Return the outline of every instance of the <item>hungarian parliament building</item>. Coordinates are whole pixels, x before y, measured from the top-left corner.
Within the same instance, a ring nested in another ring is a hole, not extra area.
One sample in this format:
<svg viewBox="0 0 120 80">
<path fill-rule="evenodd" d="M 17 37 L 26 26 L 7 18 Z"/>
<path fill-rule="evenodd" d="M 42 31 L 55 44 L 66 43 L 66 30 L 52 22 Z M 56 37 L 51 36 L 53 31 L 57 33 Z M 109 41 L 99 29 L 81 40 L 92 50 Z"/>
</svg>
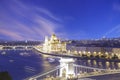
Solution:
<svg viewBox="0 0 120 80">
<path fill-rule="evenodd" d="M 74 44 L 68 42 L 62 41 L 58 38 L 57 37 L 54 33 L 49 39 L 46 35 L 44 43 L 42 44 L 41 49 L 43 52 L 52 53 L 50 52 L 60 53 L 58 52 L 69 53 L 77 53 L 81 52 L 79 53 L 84 52 L 82 53 L 88 52 L 93 54 L 94 53 L 99 53 L 108 54 L 112 54 L 110 55 L 114 54 L 118 55 L 120 59 L 120 48 L 116 47 L 105 47 L 93 46 L 89 47 L 91 46 L 77 46 L 73 45 L 76 43 L 72 43 Z"/>
<path fill-rule="evenodd" d="M 43 51 L 46 52 L 66 52 L 66 42 L 59 41 L 61 40 L 57 38 L 55 34 L 53 34 L 49 39 L 46 35 L 45 40 L 45 41 L 43 45 Z"/>
</svg>

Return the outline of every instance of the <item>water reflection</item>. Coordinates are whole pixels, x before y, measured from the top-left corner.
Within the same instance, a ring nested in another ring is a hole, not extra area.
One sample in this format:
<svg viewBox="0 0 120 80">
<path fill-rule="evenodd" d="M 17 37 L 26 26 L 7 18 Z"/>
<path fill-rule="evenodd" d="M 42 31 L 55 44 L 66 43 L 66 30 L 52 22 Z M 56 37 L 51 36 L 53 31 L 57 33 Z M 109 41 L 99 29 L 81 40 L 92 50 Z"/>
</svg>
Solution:
<svg viewBox="0 0 120 80">
<path fill-rule="evenodd" d="M 58 65 L 59 65 L 59 64 L 58 60 L 56 60 L 53 62 L 49 62 L 46 58 L 41 55 L 38 55 L 38 53 L 31 50 L 12 50 L 8 51 L 0 51 L 0 61 L 1 65 L 0 66 L 1 70 L 6 70 L 10 72 L 11 75 L 12 73 L 13 80 L 21 80 L 27 77 L 35 75 L 39 73 L 42 73 L 48 71 L 52 69 Z M 120 62 L 113 62 L 98 60 L 100 61 L 96 60 L 76 60 L 76 62 L 75 63 L 79 65 L 81 65 L 93 67 L 99 68 L 110 69 L 120 69 Z"/>
<path fill-rule="evenodd" d="M 108 69 L 120 69 L 120 62 L 113 62 L 105 61 L 91 60 L 80 60 L 76 61 L 76 65 L 77 64 L 86 66 L 99 68 Z"/>
<path fill-rule="evenodd" d="M 120 68 L 120 63 L 117 63 L 119 70 Z"/>
<path fill-rule="evenodd" d="M 98 66 L 101 68 L 103 68 L 102 63 L 103 62 L 98 62 Z"/>
<path fill-rule="evenodd" d="M 38 55 L 38 53 L 31 50 L 1 50 L 0 53 L 0 71 L 8 71 L 11 75 L 13 79 L 14 80 L 23 80 L 23 79 L 37 74 L 42 73 L 51 69 L 54 69 L 52 68 L 59 64 L 60 63 L 50 63 L 46 60 L 45 59 L 42 55 Z"/>
</svg>

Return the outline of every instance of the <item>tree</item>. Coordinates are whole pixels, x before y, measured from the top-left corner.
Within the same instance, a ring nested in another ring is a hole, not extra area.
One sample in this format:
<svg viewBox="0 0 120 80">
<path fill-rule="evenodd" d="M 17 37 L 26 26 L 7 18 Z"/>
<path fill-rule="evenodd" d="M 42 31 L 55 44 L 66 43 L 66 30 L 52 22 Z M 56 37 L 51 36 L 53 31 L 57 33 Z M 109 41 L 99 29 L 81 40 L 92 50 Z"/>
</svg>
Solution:
<svg viewBox="0 0 120 80">
<path fill-rule="evenodd" d="M 12 79 L 8 72 L 6 71 L 2 72 L 0 72 L 0 80 L 12 80 Z"/>
</svg>

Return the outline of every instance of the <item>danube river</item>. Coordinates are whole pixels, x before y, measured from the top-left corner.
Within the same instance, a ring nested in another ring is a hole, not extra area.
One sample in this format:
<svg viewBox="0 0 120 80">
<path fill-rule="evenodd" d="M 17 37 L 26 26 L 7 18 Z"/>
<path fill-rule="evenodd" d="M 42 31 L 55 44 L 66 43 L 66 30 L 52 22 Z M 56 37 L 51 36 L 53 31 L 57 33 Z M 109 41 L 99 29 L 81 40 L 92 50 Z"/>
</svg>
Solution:
<svg viewBox="0 0 120 80">
<path fill-rule="evenodd" d="M 10 75 L 11 75 L 13 80 L 22 80 L 28 77 L 41 73 L 51 70 L 56 66 L 60 64 L 59 63 L 58 59 L 53 60 L 51 61 L 43 56 L 34 51 L 30 50 L 1 50 L 0 53 L 0 71 L 8 71 Z M 118 62 L 108 62 L 104 61 L 88 60 L 80 60 L 75 62 L 76 64 L 88 66 L 101 68 L 105 68 L 110 69 L 108 68 L 115 69 L 120 69 L 120 63 Z M 120 80 L 120 74 L 115 74 L 113 75 L 107 75 L 95 77 L 92 77 L 88 79 L 89 78 L 85 79 L 80 79 L 83 80 Z"/>
</svg>

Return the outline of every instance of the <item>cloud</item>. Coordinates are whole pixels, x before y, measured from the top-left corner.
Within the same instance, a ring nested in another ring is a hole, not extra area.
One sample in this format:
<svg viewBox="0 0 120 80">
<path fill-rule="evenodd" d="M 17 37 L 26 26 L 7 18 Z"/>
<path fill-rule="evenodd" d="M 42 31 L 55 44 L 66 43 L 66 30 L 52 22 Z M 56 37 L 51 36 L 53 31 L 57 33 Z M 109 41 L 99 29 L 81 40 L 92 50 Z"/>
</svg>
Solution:
<svg viewBox="0 0 120 80">
<path fill-rule="evenodd" d="M 113 10 L 120 12 L 120 4 L 118 3 L 114 3 L 113 6 Z"/>
<path fill-rule="evenodd" d="M 120 37 L 120 24 L 116 26 L 111 29 L 105 33 L 104 37 L 111 36 L 112 34 L 112 37 Z"/>
<path fill-rule="evenodd" d="M 14 33 L 14 32 L 7 30 L 7 31 L 3 29 L 0 29 L 0 33 L 8 37 L 11 37 L 17 39 L 15 38 L 20 39 L 24 38 L 20 36 L 19 35 Z"/>
<path fill-rule="evenodd" d="M 56 31 L 62 32 L 63 27 L 62 26 L 64 25 L 59 22 L 63 21 L 58 17 L 52 13 L 48 10 L 43 8 L 31 5 L 28 5 L 24 3 L 20 2 L 17 0 L 12 0 L 8 2 L 4 1 L 1 4 L 3 5 L 0 5 L 0 12 L 1 10 L 0 17 L 0 36 L 2 33 L 3 37 L 4 40 L 4 36 L 7 36 L 9 40 L 9 38 L 16 40 L 38 40 L 43 39 L 45 35 L 52 35 L 50 34 L 55 33 L 60 34 Z"/>
<path fill-rule="evenodd" d="M 39 12 L 44 14 L 53 19 L 57 21 L 62 21 L 62 20 L 54 15 L 49 11 L 43 8 L 37 8 L 35 9 L 39 11 Z"/>
</svg>

